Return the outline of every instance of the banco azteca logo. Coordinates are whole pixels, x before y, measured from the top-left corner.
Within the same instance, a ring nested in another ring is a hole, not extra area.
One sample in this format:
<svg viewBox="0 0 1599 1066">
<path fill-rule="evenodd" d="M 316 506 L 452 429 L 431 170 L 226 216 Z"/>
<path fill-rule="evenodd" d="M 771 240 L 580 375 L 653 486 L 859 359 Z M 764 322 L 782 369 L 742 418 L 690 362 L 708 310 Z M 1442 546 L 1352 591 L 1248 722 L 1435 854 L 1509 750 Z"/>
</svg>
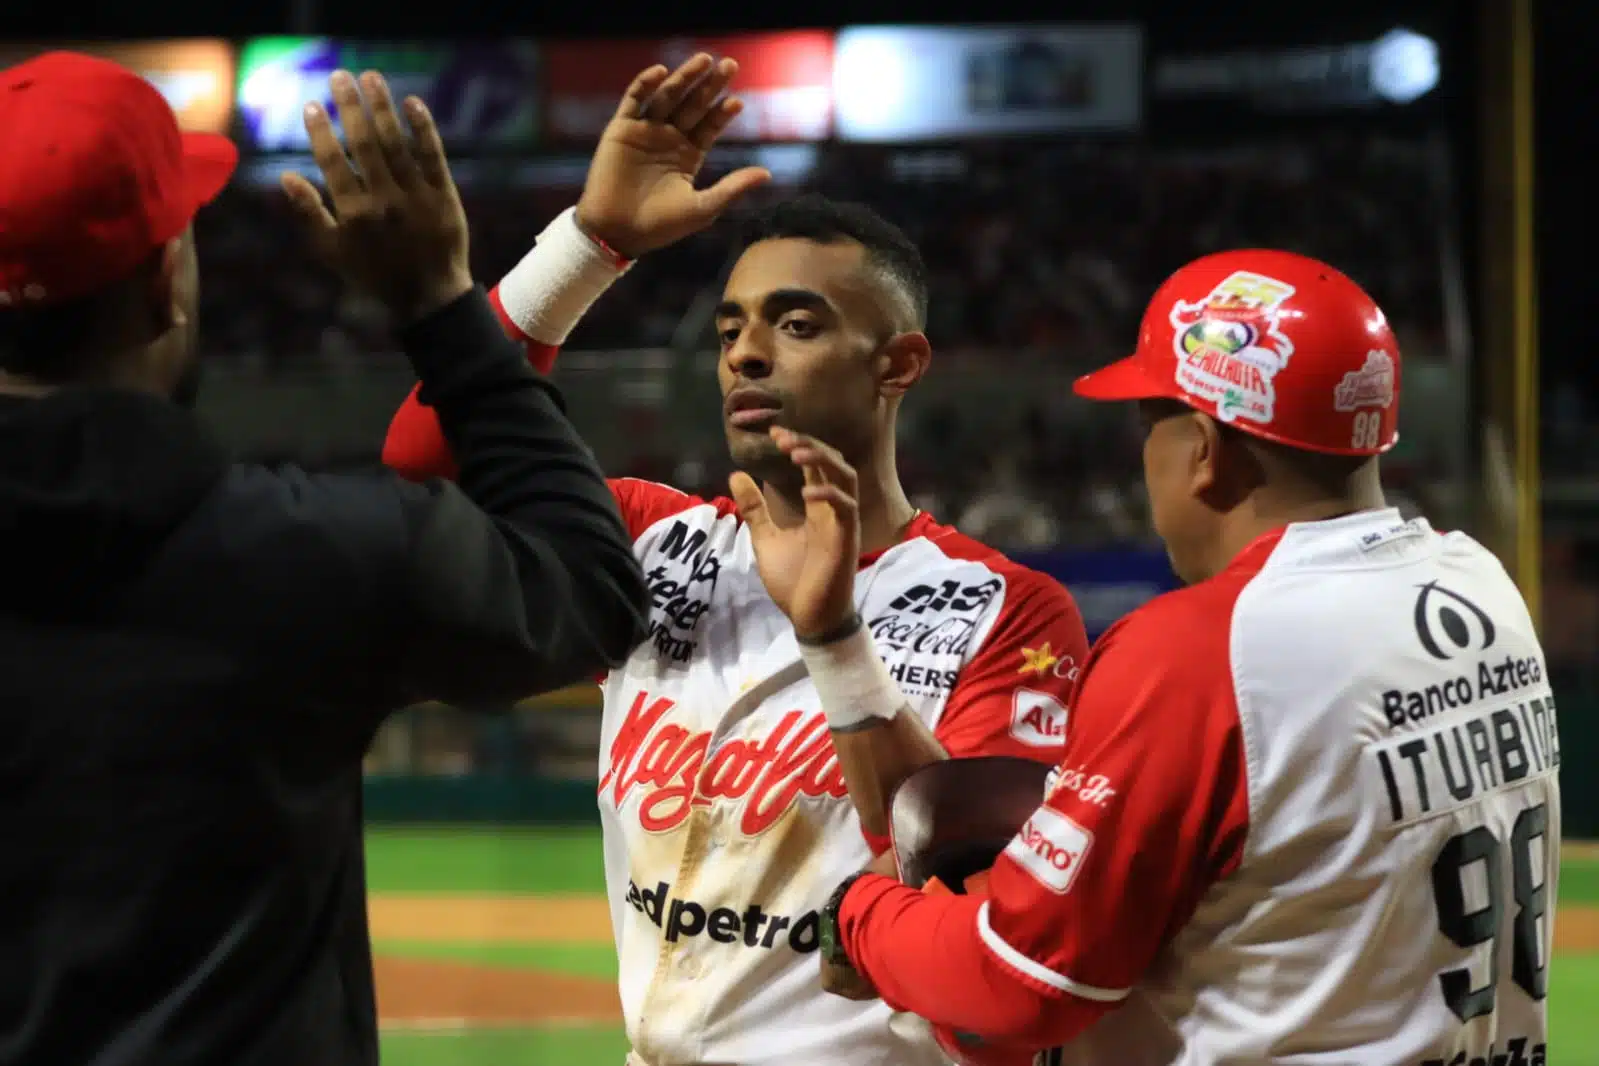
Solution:
<svg viewBox="0 0 1599 1066">
<path fill-rule="evenodd" d="M 1494 644 L 1496 633 L 1494 623 L 1487 613 L 1467 598 L 1435 581 L 1420 585 L 1413 611 L 1413 622 L 1418 639 L 1425 651 L 1436 660 L 1447 661 L 1461 654 L 1482 652 Z"/>
</svg>

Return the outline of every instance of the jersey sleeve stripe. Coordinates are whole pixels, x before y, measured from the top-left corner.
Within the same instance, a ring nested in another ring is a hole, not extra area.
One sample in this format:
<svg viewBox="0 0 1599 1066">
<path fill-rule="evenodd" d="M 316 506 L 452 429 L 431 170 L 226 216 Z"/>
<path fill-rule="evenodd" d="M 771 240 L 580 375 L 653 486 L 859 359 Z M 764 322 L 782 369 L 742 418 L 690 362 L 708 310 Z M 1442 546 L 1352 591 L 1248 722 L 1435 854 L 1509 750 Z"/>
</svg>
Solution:
<svg viewBox="0 0 1599 1066">
<path fill-rule="evenodd" d="M 983 944 L 1003 963 L 1033 981 L 1087 1000 L 1103 1003 L 1115 1003 L 1124 1000 L 1130 993 L 1130 989 L 1105 989 L 1077 982 L 1037 962 L 1009 944 L 994 931 L 990 923 L 989 904 L 985 901 L 978 911 L 978 931 Z"/>
</svg>

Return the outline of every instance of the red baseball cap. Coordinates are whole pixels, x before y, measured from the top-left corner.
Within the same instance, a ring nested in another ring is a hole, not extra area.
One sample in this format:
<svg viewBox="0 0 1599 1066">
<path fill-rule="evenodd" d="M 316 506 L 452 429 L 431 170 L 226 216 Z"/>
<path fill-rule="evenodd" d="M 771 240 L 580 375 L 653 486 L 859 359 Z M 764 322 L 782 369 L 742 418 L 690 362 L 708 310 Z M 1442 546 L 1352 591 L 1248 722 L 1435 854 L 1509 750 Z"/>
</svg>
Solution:
<svg viewBox="0 0 1599 1066">
<path fill-rule="evenodd" d="M 0 157 L 0 305 L 46 305 L 83 296 L 129 275 L 156 249 L 184 231 L 200 207 L 214 198 L 228 182 L 237 162 L 237 148 L 221 135 L 181 132 L 173 111 L 155 87 L 134 72 L 107 60 L 70 52 L 50 52 L 0 72 L 0 125 L 8 142 Z"/>
<path fill-rule="evenodd" d="M 1157 291 L 1144 315 L 1135 354 L 1076 380 L 1075 393 L 1096 400 L 1172 399 L 1260 438 L 1311 451 L 1344 455 L 1377 455 L 1390 449 L 1397 441 L 1400 353 L 1387 319 L 1372 298 L 1347 276 L 1317 260 L 1284 251 L 1238 250 L 1202 257 L 1177 270 Z"/>
</svg>

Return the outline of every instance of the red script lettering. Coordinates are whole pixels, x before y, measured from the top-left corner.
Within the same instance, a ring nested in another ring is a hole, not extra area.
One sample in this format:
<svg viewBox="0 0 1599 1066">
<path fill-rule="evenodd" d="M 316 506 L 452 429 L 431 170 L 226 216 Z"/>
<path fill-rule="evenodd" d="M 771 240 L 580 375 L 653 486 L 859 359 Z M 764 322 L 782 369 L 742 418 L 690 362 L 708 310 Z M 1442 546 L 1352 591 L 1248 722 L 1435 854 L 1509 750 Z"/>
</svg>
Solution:
<svg viewBox="0 0 1599 1066">
<path fill-rule="evenodd" d="M 635 698 L 609 752 L 609 764 L 598 785 L 602 795 L 609 787 L 612 801 L 619 809 L 636 789 L 640 795 L 638 813 L 641 827 L 650 832 L 666 832 L 680 827 L 694 807 L 709 807 L 722 800 L 743 804 L 740 831 L 753 837 L 770 828 L 802 797 L 846 797 L 847 791 L 822 714 L 794 710 L 784 714 L 768 737 L 727 740 L 708 758 L 710 734 L 694 732 L 664 720 L 676 703 L 668 697 L 653 698 L 641 691 Z"/>
</svg>

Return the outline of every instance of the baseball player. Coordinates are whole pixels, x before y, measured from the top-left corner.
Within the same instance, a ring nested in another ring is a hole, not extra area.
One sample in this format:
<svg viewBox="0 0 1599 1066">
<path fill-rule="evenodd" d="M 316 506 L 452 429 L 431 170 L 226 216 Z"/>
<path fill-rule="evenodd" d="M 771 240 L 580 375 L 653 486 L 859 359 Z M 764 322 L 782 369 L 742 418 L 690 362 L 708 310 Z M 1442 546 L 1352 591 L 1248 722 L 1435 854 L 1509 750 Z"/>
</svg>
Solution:
<svg viewBox="0 0 1599 1066">
<path fill-rule="evenodd" d="M 1385 506 L 1376 459 L 1397 441 L 1400 357 L 1385 315 L 1355 283 L 1326 264 L 1285 252 L 1241 251 L 1205 257 L 1176 272 L 1153 297 L 1133 356 L 1079 380 L 1075 391 L 1094 400 L 1137 400 L 1147 432 L 1143 463 L 1156 527 L 1187 586 L 1123 618 L 1096 645 L 1080 676 L 1063 761 L 1045 798 L 992 865 L 985 892 L 928 894 L 876 875 L 853 877 L 824 908 L 824 941 L 891 1005 L 935 1022 L 942 1043 L 963 1063 L 1010 1062 L 1052 1046 L 1047 1062 L 1131 1065 L 1228 1063 L 1541 1064 L 1546 1057 L 1546 994 L 1560 839 L 1558 727 L 1542 653 L 1526 605 L 1496 558 L 1464 533 L 1440 533 Z"/>
<path fill-rule="evenodd" d="M 1052 763 L 1060 758 L 1069 685 L 1087 644 L 1080 615 L 1065 588 L 940 524 L 908 503 L 894 468 L 894 421 L 901 398 L 927 370 L 926 283 L 919 253 L 902 233 L 866 209 L 813 199 L 780 205 L 756 221 L 717 307 L 724 428 L 737 467 L 730 498 L 706 500 L 637 479 L 612 483 L 651 589 L 650 639 L 605 680 L 599 793 L 622 1001 L 635 1060 L 642 1063 L 945 1063 L 925 1026 L 891 1028 L 887 1006 L 825 996 L 815 982 L 819 909 L 838 880 L 887 848 L 887 797 L 907 774 L 943 757 L 999 752 Z M 740 104 L 720 97 L 736 65 L 700 54 L 671 74 L 659 66 L 636 79 L 599 144 L 580 204 L 557 218 L 493 294 L 506 325 L 545 369 L 586 308 L 640 255 L 699 229 L 765 173 L 747 169 L 697 192 L 692 182 L 706 151 Z M 390 465 L 414 475 L 449 473 L 449 454 L 430 410 L 411 399 L 395 417 L 384 456 Z"/>
</svg>

